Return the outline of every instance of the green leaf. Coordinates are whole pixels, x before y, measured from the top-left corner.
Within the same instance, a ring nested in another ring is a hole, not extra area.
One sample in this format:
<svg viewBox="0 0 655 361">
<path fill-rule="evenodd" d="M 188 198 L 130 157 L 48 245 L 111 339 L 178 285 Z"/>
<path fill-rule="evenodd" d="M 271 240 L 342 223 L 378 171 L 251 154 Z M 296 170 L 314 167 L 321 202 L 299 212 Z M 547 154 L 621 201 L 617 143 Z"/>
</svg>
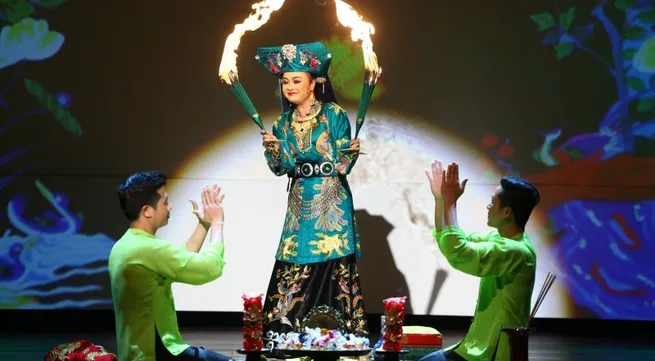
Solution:
<svg viewBox="0 0 655 361">
<path fill-rule="evenodd" d="M 556 51 L 556 56 L 557 60 L 561 60 L 569 55 L 574 51 L 576 47 L 575 43 L 569 42 L 560 42 L 554 47 Z"/>
<path fill-rule="evenodd" d="M 614 4 L 616 8 L 625 12 L 630 6 L 634 5 L 635 1 L 636 0 L 615 0 Z"/>
<path fill-rule="evenodd" d="M 637 106 L 637 110 L 640 112 L 647 112 L 653 110 L 655 107 L 655 98 L 651 97 L 650 98 L 646 98 L 640 99 Z"/>
<path fill-rule="evenodd" d="M 622 53 L 623 59 L 626 60 L 631 61 L 634 57 L 638 51 L 637 49 L 624 49 Z"/>
<path fill-rule="evenodd" d="M 647 30 L 642 27 L 638 26 L 632 26 L 624 31 L 624 38 L 630 40 L 638 40 L 642 38 L 647 34 Z"/>
<path fill-rule="evenodd" d="M 45 107 L 64 128 L 67 132 L 80 136 L 82 135 L 82 130 L 80 125 L 76 119 L 65 109 L 60 105 L 56 98 L 47 91 L 43 85 L 34 80 L 26 78 L 24 80 L 24 85 L 28 92 L 34 96 L 37 100 L 40 103 Z"/>
<path fill-rule="evenodd" d="M 567 12 L 560 14 L 559 19 L 559 24 L 567 33 L 575 17 L 575 8 L 573 5 Z"/>
<path fill-rule="evenodd" d="M 13 0 L 15 1 L 0 0 L 0 4 L 3 8 L 1 11 L 3 16 L 11 23 L 16 23 L 29 16 L 35 11 L 34 7 L 26 0 Z"/>
<path fill-rule="evenodd" d="M 640 21 L 647 23 L 654 23 L 655 21 L 655 9 L 650 9 L 642 12 L 637 16 Z"/>
<path fill-rule="evenodd" d="M 646 84 L 639 78 L 631 76 L 626 78 L 626 82 L 629 87 L 634 90 L 639 91 L 640 91 L 646 88 Z"/>
<path fill-rule="evenodd" d="M 556 25 L 552 14 L 548 12 L 543 12 L 545 13 L 541 13 L 534 15 L 529 16 L 532 20 L 532 21 L 536 23 L 539 31 L 544 31 L 549 29 Z"/>
</svg>

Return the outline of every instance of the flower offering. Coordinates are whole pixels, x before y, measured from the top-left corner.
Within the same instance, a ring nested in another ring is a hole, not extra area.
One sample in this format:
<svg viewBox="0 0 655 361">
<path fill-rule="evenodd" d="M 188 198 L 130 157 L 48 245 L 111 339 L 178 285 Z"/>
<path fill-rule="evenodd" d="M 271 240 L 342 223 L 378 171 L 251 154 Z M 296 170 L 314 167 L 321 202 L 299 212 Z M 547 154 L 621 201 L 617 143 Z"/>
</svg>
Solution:
<svg viewBox="0 0 655 361">
<path fill-rule="evenodd" d="M 368 338 L 355 336 L 354 334 L 343 334 L 337 330 L 330 330 L 319 328 L 312 328 L 306 327 L 303 333 L 293 332 L 282 334 L 276 339 L 277 343 L 277 348 L 281 349 L 294 350 L 332 351 L 357 350 L 364 350 L 369 348 L 369 342 Z"/>
</svg>

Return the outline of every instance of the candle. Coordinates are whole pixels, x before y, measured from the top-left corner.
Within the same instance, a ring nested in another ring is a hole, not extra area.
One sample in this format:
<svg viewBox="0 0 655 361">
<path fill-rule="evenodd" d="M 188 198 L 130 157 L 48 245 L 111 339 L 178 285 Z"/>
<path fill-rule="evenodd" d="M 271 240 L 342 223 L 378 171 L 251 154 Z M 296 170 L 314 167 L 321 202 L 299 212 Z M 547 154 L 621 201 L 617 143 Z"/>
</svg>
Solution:
<svg viewBox="0 0 655 361">
<path fill-rule="evenodd" d="M 263 347 L 262 335 L 263 329 L 263 315 L 262 294 L 242 294 L 243 304 L 243 338 L 243 349 L 249 351 L 260 351 Z"/>
<path fill-rule="evenodd" d="M 401 351 L 401 343 L 400 343 L 403 333 L 402 329 L 404 324 L 406 296 L 400 297 L 388 298 L 384 300 L 383 299 L 384 307 L 385 327 L 383 333 L 383 349 L 386 351 L 392 351 L 396 352 Z"/>
</svg>

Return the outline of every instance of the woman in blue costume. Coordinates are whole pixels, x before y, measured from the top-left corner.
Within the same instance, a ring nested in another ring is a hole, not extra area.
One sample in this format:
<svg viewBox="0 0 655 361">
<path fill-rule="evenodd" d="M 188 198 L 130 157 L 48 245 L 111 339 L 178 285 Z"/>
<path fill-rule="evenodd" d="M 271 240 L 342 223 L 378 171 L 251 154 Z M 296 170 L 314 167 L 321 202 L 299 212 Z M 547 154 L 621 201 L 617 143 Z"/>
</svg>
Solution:
<svg viewBox="0 0 655 361">
<path fill-rule="evenodd" d="M 327 74 L 332 55 L 320 42 L 259 48 L 256 57 L 264 67 L 279 78 L 282 104 L 282 113 L 272 126 L 272 135 L 262 131 L 266 163 L 275 176 L 288 176 L 288 207 L 264 306 L 264 335 L 268 347 L 273 348 L 276 334 L 302 331 L 305 326 L 332 328 L 359 335 L 368 335 L 366 316 L 356 263 L 361 254 L 359 236 L 355 219 L 352 194 L 346 178 L 353 168 L 359 154 L 359 139 L 351 139 L 351 126 L 346 112 L 338 105 Z"/>
</svg>

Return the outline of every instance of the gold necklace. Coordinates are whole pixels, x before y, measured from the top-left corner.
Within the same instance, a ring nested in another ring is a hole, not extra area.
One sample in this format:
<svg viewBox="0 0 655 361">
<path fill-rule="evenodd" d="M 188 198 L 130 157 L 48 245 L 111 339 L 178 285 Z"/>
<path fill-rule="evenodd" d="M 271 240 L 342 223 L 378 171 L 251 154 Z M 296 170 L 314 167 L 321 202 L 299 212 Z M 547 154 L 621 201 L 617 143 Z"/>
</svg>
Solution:
<svg viewBox="0 0 655 361">
<path fill-rule="evenodd" d="M 311 143 L 313 130 L 318 124 L 316 117 L 321 109 L 321 102 L 317 102 L 311 105 L 309 114 L 305 117 L 300 117 L 299 111 L 297 109 L 293 111 L 292 117 L 291 128 L 297 143 L 300 152 L 305 152 L 311 149 L 312 145 Z"/>
</svg>

